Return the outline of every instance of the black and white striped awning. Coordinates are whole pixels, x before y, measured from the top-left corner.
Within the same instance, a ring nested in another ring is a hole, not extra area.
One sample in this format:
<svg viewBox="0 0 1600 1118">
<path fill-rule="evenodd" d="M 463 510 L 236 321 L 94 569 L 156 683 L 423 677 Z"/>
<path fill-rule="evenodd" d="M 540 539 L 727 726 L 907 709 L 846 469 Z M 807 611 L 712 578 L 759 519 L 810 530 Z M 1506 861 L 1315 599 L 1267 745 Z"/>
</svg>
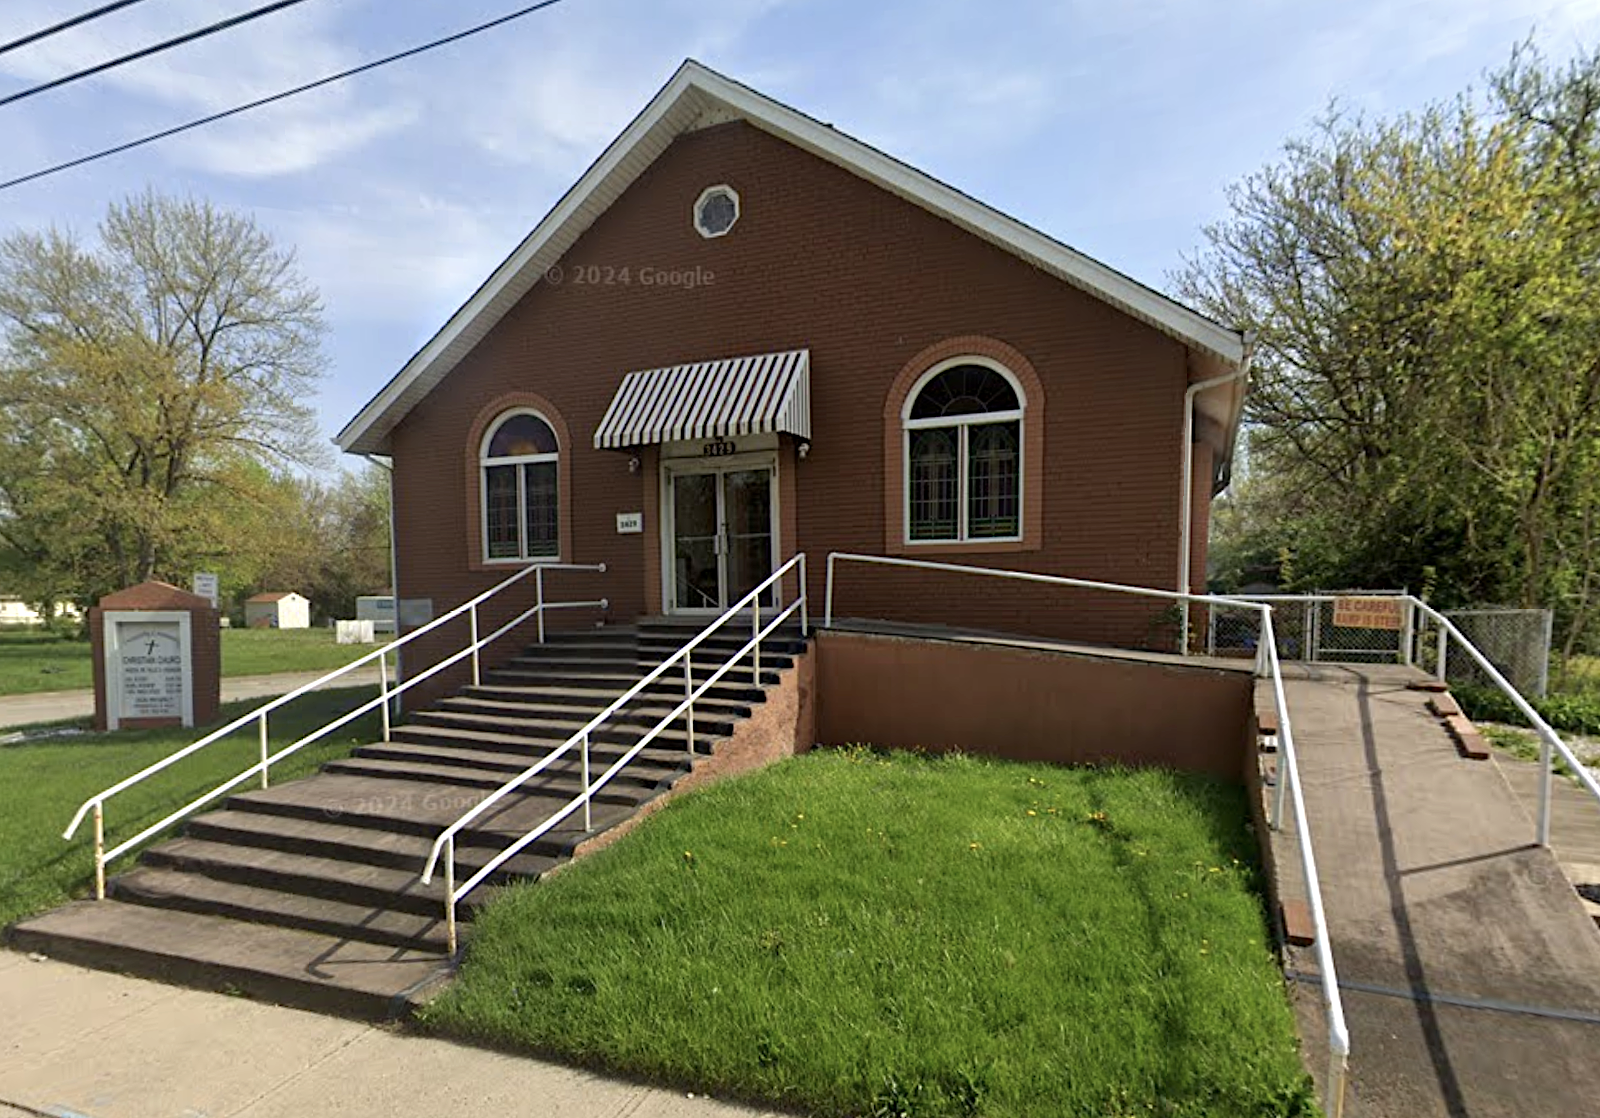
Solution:
<svg viewBox="0 0 1600 1118">
<path fill-rule="evenodd" d="M 760 433 L 786 432 L 801 438 L 810 438 L 809 349 L 789 351 L 695 363 L 630 373 L 625 377 L 593 439 L 597 449 L 615 449 L 680 440 L 727 438 Z"/>
</svg>

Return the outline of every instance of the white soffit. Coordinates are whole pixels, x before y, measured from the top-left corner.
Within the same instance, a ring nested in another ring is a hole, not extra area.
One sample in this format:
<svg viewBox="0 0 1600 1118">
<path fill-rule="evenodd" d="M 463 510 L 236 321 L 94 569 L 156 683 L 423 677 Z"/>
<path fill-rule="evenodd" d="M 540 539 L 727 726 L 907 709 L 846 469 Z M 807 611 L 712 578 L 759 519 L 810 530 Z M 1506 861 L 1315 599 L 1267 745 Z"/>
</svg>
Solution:
<svg viewBox="0 0 1600 1118">
<path fill-rule="evenodd" d="M 689 60 L 451 319 L 345 427 L 334 441 L 351 453 L 389 453 L 388 434 L 540 279 L 544 273 L 679 135 L 720 121 L 741 119 L 904 198 L 1139 319 L 1195 349 L 1236 367 L 1243 359 L 1242 335 L 856 139 Z"/>
</svg>

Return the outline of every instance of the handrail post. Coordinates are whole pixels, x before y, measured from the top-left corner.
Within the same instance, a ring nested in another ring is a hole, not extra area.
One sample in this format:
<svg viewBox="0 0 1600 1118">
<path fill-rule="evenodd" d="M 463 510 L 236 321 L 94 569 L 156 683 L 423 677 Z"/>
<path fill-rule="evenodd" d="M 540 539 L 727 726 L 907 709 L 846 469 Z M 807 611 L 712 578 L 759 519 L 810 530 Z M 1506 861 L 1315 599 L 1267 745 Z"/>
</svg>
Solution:
<svg viewBox="0 0 1600 1118">
<path fill-rule="evenodd" d="M 1553 750 L 1549 739 L 1541 731 L 1540 736 L 1540 776 L 1536 843 L 1543 847 L 1550 847 L 1553 770 Z"/>
<path fill-rule="evenodd" d="M 479 648 L 479 630 L 477 606 L 475 603 L 469 611 L 470 631 L 470 639 L 472 652 L 471 659 L 471 671 L 472 683 L 474 687 L 480 686 L 481 682 Z"/>
<path fill-rule="evenodd" d="M 802 640 L 809 636 L 808 595 L 807 562 L 805 552 L 799 552 L 798 574 Z"/>
<path fill-rule="evenodd" d="M 694 718 L 692 670 L 692 653 L 687 651 L 684 656 L 685 672 L 685 697 L 687 702 L 686 713 L 687 749 L 692 758 L 695 751 L 695 722 Z"/>
<path fill-rule="evenodd" d="M 544 568 L 540 565 L 535 572 L 536 598 L 536 614 L 538 643 L 542 645 L 545 641 L 544 599 L 543 586 Z"/>
<path fill-rule="evenodd" d="M 447 838 L 444 854 L 445 876 L 446 929 L 448 954 L 453 958 L 457 954 L 458 938 L 456 914 L 454 853 L 455 839 L 454 834 L 450 834 Z"/>
<path fill-rule="evenodd" d="M 1438 628 L 1436 648 L 1436 679 L 1441 682 L 1447 682 L 1447 659 L 1449 643 L 1449 633 L 1441 624 Z"/>
<path fill-rule="evenodd" d="M 752 651 L 753 659 L 753 674 L 755 686 L 759 688 L 761 684 L 761 652 L 759 636 L 760 632 L 760 602 L 758 594 L 752 603 L 752 639 L 754 646 Z"/>
<path fill-rule="evenodd" d="M 832 628 L 832 623 L 834 592 L 834 578 L 837 553 L 829 553 L 826 563 L 825 598 L 825 613 L 824 628 Z"/>
<path fill-rule="evenodd" d="M 93 815 L 95 878 L 95 896 L 97 900 L 104 900 L 106 895 L 105 882 L 105 870 L 104 815 L 103 802 L 97 800 L 94 805 Z"/>
<path fill-rule="evenodd" d="M 268 788 L 269 784 L 268 766 L 269 744 L 268 715 L 264 709 L 258 720 L 259 730 L 260 764 L 261 771 L 260 782 L 262 789 Z"/>
<path fill-rule="evenodd" d="M 382 738 L 384 742 L 390 742 L 391 724 L 389 678 L 387 655 L 387 651 L 382 651 L 378 657 L 380 673 L 381 703 L 380 702 Z"/>
<path fill-rule="evenodd" d="M 593 831 L 591 808 L 592 800 L 592 792 L 590 762 L 590 734 L 586 731 L 583 736 L 582 743 L 582 776 L 584 788 L 584 821 L 585 831 L 589 833 Z"/>
<path fill-rule="evenodd" d="M 1401 642 L 1401 663 L 1406 666 L 1412 666 L 1415 658 L 1416 609 L 1414 601 L 1409 595 L 1403 599 L 1403 626 L 1400 638 Z"/>
<path fill-rule="evenodd" d="M 1289 766 L 1287 760 L 1287 754 L 1280 740 L 1276 768 L 1276 784 L 1270 829 L 1275 832 L 1281 831 L 1285 806 L 1285 802 L 1289 779 Z M 1280 738 L 1285 732 L 1285 728 L 1280 725 L 1279 730 Z"/>
<path fill-rule="evenodd" d="M 1343 1118 L 1348 1068 L 1348 1056 L 1340 1053 L 1330 1047 L 1328 1085 L 1326 1090 L 1324 1112 L 1327 1118 Z"/>
</svg>

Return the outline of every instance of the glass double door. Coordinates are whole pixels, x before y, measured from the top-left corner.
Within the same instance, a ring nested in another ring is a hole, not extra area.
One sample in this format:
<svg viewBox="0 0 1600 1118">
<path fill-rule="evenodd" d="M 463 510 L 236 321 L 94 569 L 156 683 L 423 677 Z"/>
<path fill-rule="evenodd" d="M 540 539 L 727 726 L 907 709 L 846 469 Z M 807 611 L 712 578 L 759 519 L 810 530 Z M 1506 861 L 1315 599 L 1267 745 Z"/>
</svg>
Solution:
<svg viewBox="0 0 1600 1118">
<path fill-rule="evenodd" d="M 773 571 L 774 545 L 774 468 L 769 465 L 674 471 L 670 476 L 671 583 L 669 597 L 672 612 L 724 610 L 748 594 Z M 770 602 L 770 592 L 762 597 Z"/>
</svg>

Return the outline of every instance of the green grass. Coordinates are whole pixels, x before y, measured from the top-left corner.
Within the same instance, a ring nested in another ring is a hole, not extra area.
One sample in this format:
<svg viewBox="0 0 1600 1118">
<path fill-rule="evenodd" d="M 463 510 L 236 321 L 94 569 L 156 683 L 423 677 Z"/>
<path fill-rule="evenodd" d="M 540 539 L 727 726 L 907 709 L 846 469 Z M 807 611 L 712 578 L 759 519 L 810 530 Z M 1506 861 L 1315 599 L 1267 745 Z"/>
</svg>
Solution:
<svg viewBox="0 0 1600 1118">
<path fill-rule="evenodd" d="M 1530 705 L 1557 731 L 1591 735 L 1600 734 L 1600 693 L 1580 693 L 1568 692 L 1528 698 Z M 1506 695 L 1497 688 L 1458 684 L 1451 689 L 1465 714 L 1473 720 L 1525 725 L 1527 720 Z"/>
<path fill-rule="evenodd" d="M 83 800 L 197 739 L 204 730 L 165 729 L 88 735 L 0 746 L 0 788 L 5 789 L 5 810 L 0 813 L 0 926 L 90 892 L 93 879 L 92 830 L 88 820 L 70 843 L 60 835 Z M 105 811 L 108 848 L 197 796 L 249 767 L 260 754 L 254 727 L 218 742 L 108 801 Z M 275 747 L 285 745 L 374 694 L 375 688 L 318 691 L 292 703 L 269 722 Z M 303 750 L 272 769 L 274 783 L 309 773 L 324 762 L 347 752 L 353 743 L 374 740 L 378 717 L 373 713 Z M 230 720 L 258 704 L 240 703 L 224 706 L 223 721 Z"/>
<path fill-rule="evenodd" d="M 711 1092 L 749 1098 L 826 1115 L 1080 1115 L 1249 1116 L 1311 1113 L 1310 1088 L 1299 1058 L 1294 1022 L 1268 942 L 1243 789 L 1172 772 L 1080 769 L 856 751 L 814 753 L 680 799 L 613 846 L 536 885 L 508 889 L 479 916 L 459 982 L 425 1013 L 429 1029 Z"/>
<path fill-rule="evenodd" d="M 330 628 L 298 630 L 264 630 L 230 629 L 222 631 L 222 667 L 224 676 L 256 675 L 278 672 L 332 670 L 372 650 L 376 645 L 338 645 Z M 93 686 L 89 641 L 30 629 L 0 629 L 0 696 L 50 691 L 87 689 Z"/>
</svg>

